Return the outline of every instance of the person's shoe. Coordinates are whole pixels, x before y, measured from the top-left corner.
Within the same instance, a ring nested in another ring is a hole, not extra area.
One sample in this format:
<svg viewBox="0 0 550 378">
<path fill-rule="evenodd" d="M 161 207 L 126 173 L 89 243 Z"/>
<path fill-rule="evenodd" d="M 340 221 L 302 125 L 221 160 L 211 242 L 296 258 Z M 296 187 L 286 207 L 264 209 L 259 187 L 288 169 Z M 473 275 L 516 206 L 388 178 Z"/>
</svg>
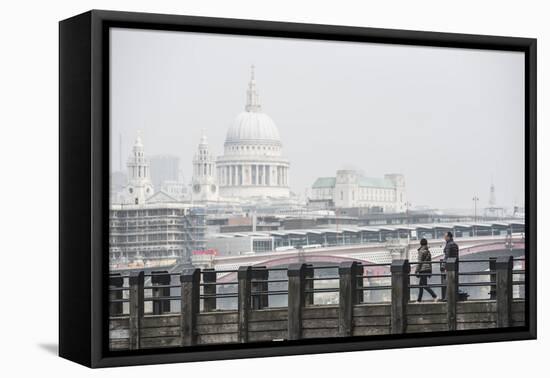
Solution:
<svg viewBox="0 0 550 378">
<path fill-rule="evenodd" d="M 433 297 L 432 298 L 433 302 L 438 302 L 439 300 L 437 296 Z"/>
</svg>

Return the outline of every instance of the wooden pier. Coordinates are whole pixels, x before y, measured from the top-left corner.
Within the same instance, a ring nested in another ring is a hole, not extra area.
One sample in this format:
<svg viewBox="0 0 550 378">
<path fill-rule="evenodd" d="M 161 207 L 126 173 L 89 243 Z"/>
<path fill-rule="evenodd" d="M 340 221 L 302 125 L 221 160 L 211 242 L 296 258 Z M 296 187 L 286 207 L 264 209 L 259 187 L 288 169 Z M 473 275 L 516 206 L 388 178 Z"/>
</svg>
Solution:
<svg viewBox="0 0 550 378">
<path fill-rule="evenodd" d="M 190 269 L 180 272 L 178 285 L 170 285 L 172 273 L 161 272 L 157 273 L 132 272 L 129 276 L 111 276 L 109 332 L 111 350 L 132 350 L 146 348 L 173 347 L 213 344 L 259 342 L 335 337 L 361 336 L 525 326 L 525 302 L 520 299 L 513 299 L 513 286 L 525 283 L 513 279 L 525 271 L 513 271 L 513 258 L 510 256 L 487 260 L 489 270 L 475 273 L 479 276 L 490 277 L 488 281 L 464 284 L 459 281 L 459 276 L 472 274 L 459 272 L 459 265 L 468 262 L 448 259 L 442 272 L 442 284 L 428 286 L 445 287 L 446 302 L 410 302 L 410 290 L 419 286 L 411 283 L 411 263 L 407 260 L 397 260 L 388 265 L 390 286 L 364 286 L 365 267 L 384 264 L 360 264 L 356 262 L 345 262 L 338 265 L 337 289 L 314 289 L 314 269 L 321 268 L 305 264 L 294 264 L 284 268 L 242 267 L 235 271 L 221 271 Z M 485 300 L 459 300 L 459 286 L 492 286 L 490 297 Z M 383 303 L 364 303 L 364 293 L 368 290 L 391 290 L 391 300 Z M 316 292 L 338 292 L 338 305 L 314 305 L 313 297 Z M 288 307 L 269 307 L 269 296 L 278 294 L 288 295 Z M 234 297 L 238 308 L 231 310 L 216 309 L 217 301 L 225 297 Z M 288 289 L 283 292 L 268 290 L 270 282 L 284 282 Z M 218 293 L 217 285 L 235 285 L 237 289 L 234 293 Z M 286 280 L 269 279 L 272 270 L 286 271 Z M 235 276 L 237 281 L 216 281 L 223 274 Z M 146 301 L 153 302 L 152 313 L 145 314 Z M 180 304 L 177 312 L 171 311 L 170 300 Z M 180 291 L 180 296 L 170 296 L 170 291 L 175 288 Z M 127 313 L 123 313 L 123 303 L 127 303 Z M 149 297 L 144 296 L 146 289 L 153 294 Z"/>
</svg>

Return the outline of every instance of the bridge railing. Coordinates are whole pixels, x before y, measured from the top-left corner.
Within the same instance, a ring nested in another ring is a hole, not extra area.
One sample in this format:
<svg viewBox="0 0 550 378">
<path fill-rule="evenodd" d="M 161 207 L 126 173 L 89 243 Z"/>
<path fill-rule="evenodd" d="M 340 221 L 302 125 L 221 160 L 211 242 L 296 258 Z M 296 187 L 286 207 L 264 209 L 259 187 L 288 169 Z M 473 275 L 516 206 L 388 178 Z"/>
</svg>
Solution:
<svg viewBox="0 0 550 378">
<path fill-rule="evenodd" d="M 126 275 L 116 274 L 110 275 L 109 301 L 110 315 L 117 316 L 129 314 L 130 298 L 132 291 L 138 297 L 143 296 L 144 314 L 156 314 L 179 313 L 181 305 L 181 283 L 177 281 L 182 272 L 172 273 L 161 271 L 154 271 L 149 273 L 135 272 Z M 238 269 L 229 270 L 202 269 L 200 273 L 200 308 L 203 312 L 238 309 Z M 391 263 L 355 263 L 353 267 L 352 283 L 356 291 L 354 300 L 358 303 L 378 303 L 391 301 L 392 279 L 393 275 L 390 271 Z M 250 267 L 251 295 L 252 308 L 287 307 L 288 280 L 286 267 L 269 268 L 261 267 Z M 304 306 L 322 304 L 338 304 L 339 295 L 329 300 L 321 298 L 328 293 L 339 293 L 343 272 L 342 264 L 319 266 L 304 264 Z M 496 300 L 497 282 L 496 257 L 487 259 L 462 259 L 458 261 L 460 267 L 470 264 L 487 265 L 485 270 L 466 270 L 462 268 L 457 272 L 458 278 L 459 300 L 465 300 L 469 295 L 462 292 L 460 288 L 489 288 L 487 298 L 474 298 Z M 448 280 L 447 276 L 453 272 L 447 269 L 444 260 L 426 262 L 440 268 L 440 273 L 409 273 L 409 285 L 410 299 L 414 300 L 416 295 L 415 290 L 429 287 L 439 294 L 439 299 L 445 299 Z M 512 269 L 512 289 L 525 286 L 525 269 Z M 431 278 L 424 286 L 412 281 L 426 275 Z M 390 294 L 372 298 L 367 294 L 371 292 L 385 292 Z M 523 298 L 522 290 L 512 290 L 515 298 Z M 327 270 L 333 270 L 335 274 L 329 275 L 317 274 Z M 513 262 L 524 264 L 524 258 L 513 258 Z M 488 280 L 472 281 L 468 278 L 487 277 Z M 409 262 L 409 266 L 413 267 L 420 262 Z M 274 300 L 276 296 L 282 296 L 281 300 Z M 374 268 L 378 270 L 373 273 L 368 272 Z"/>
<path fill-rule="evenodd" d="M 223 309 L 227 310 L 236 308 L 232 304 L 238 297 L 238 286 L 239 282 L 236 278 L 238 271 L 236 270 L 224 270 L 204 269 L 200 271 L 199 294 L 200 310 L 207 312 L 213 311 L 217 309 Z M 218 276 L 225 277 L 224 279 L 219 280 Z"/>
<path fill-rule="evenodd" d="M 357 303 L 373 303 L 391 301 L 391 288 L 392 290 L 391 280 L 392 276 L 391 271 L 391 263 L 360 263 L 355 268 L 359 274 L 355 275 L 356 279 L 355 285 L 357 292 Z"/>
<path fill-rule="evenodd" d="M 288 294 L 288 279 L 286 273 L 287 267 L 245 266 L 238 269 L 228 270 L 224 270 L 204 269 L 199 272 L 200 278 L 199 286 L 200 290 L 199 296 L 200 302 L 200 308 L 202 312 L 208 312 L 220 310 L 234 310 L 238 309 L 239 303 L 238 299 L 240 295 L 246 294 L 249 298 L 251 308 L 256 309 L 260 309 L 270 307 L 286 307 L 286 301 L 275 300 L 276 297 L 285 296 Z"/>
<path fill-rule="evenodd" d="M 129 299 L 129 287 L 128 285 L 129 275 L 125 275 L 118 273 L 114 274 L 111 274 L 109 278 L 109 314 L 112 316 L 120 316 L 124 314 L 128 314 L 128 309 L 123 307 L 128 307 Z"/>
<path fill-rule="evenodd" d="M 487 259 L 459 259 L 458 263 L 460 267 L 456 273 L 459 279 L 457 284 L 459 289 L 459 295 L 460 300 L 465 300 L 473 295 L 465 291 L 460 290 L 462 288 L 488 288 L 488 298 L 478 297 L 474 299 L 496 299 L 497 273 L 496 266 L 497 258 L 492 257 Z M 438 265 L 440 273 L 410 273 L 410 279 L 425 276 L 429 278 L 428 282 L 424 285 L 410 283 L 409 288 L 412 289 L 430 288 L 439 294 L 439 299 L 445 298 L 448 274 L 445 262 L 442 258 L 440 261 L 422 262 L 409 262 L 412 267 L 421 264 L 427 264 Z M 513 269 L 511 274 L 515 276 L 520 275 L 519 280 L 512 281 L 512 286 L 525 286 L 524 278 L 525 270 L 521 269 Z M 523 299 L 523 293 L 518 291 L 513 297 Z M 513 262 L 524 262 L 525 258 L 512 258 Z M 477 265 L 474 270 L 470 270 L 470 265 Z M 411 300 L 414 299 L 413 292 L 411 292 Z M 479 278 L 484 276 L 485 280 Z M 478 268 L 480 264 L 483 268 Z"/>
<path fill-rule="evenodd" d="M 135 298 L 143 303 L 143 314 L 152 314 L 179 313 L 179 305 L 181 301 L 181 295 L 180 293 L 181 285 L 176 281 L 180 273 L 170 273 L 166 271 L 154 271 L 145 273 L 144 271 L 136 271 L 126 275 L 118 274 L 114 274 L 110 276 L 109 289 L 110 314 L 114 316 L 128 315 Z"/>
<path fill-rule="evenodd" d="M 416 304 L 411 303 L 411 290 L 427 287 L 411 283 L 411 267 L 418 263 L 405 260 L 395 260 L 390 264 L 362 264 L 355 261 L 343 262 L 337 265 L 319 266 L 301 263 L 275 268 L 245 266 L 232 270 L 219 270 L 191 268 L 178 273 L 137 271 L 126 275 L 116 274 L 110 276 L 109 307 L 111 319 L 127 319 L 130 349 L 139 348 L 140 330 L 145 318 L 154 319 L 164 325 L 157 315 L 177 315 L 182 345 L 194 345 L 197 341 L 198 327 L 197 319 L 201 316 L 213 316 L 217 313 L 234 315 L 240 342 L 248 340 L 249 319 L 259 310 L 286 312 L 283 318 L 287 324 L 285 331 L 289 340 L 304 338 L 303 326 L 305 321 L 312 322 L 310 309 L 322 309 L 314 318 L 318 324 L 337 324 L 337 334 L 341 336 L 353 335 L 358 308 L 376 308 L 388 317 L 388 333 L 409 333 L 408 324 L 412 317 L 422 313 L 424 307 L 413 308 Z M 445 291 L 445 302 L 436 304 L 439 318 L 444 317 L 446 329 L 455 330 L 465 315 L 458 310 L 462 303 L 467 303 L 458 288 L 484 286 L 492 288 L 485 301 L 497 327 L 507 327 L 513 325 L 512 312 L 513 293 L 515 287 L 525 285 L 524 280 L 513 278 L 525 275 L 524 260 L 508 256 L 494 259 L 478 260 L 459 260 L 450 257 L 443 265 L 443 271 L 431 274 L 441 279 L 426 285 Z M 364 294 L 375 291 L 390 291 L 387 300 L 375 303 L 366 298 Z M 467 264 L 486 264 L 489 270 L 467 270 L 458 268 Z M 316 300 L 315 296 L 324 295 L 335 293 L 336 299 L 328 303 Z M 484 275 L 489 280 L 470 282 L 464 282 L 459 279 Z M 514 269 L 514 261 L 519 264 L 521 269 Z M 284 297 L 287 301 L 276 301 L 280 297 Z M 324 323 L 320 322 L 323 316 L 327 317 Z M 440 260 L 431 264 L 443 264 Z M 374 284 L 377 280 L 384 280 L 379 284 Z M 305 334 L 313 334 L 309 328 Z M 440 318 L 438 326 L 443 324 Z"/>
</svg>

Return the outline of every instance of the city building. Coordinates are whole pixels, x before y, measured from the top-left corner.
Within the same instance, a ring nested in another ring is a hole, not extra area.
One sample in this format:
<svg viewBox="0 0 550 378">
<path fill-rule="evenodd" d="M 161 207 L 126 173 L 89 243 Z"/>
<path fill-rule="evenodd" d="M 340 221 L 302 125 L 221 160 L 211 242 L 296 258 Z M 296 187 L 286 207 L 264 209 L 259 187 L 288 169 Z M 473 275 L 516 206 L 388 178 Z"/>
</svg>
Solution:
<svg viewBox="0 0 550 378">
<path fill-rule="evenodd" d="M 246 234 L 230 234 L 232 235 L 222 234 L 216 235 L 211 238 L 209 238 L 206 244 L 208 249 L 212 249 L 216 251 L 218 256 L 236 256 L 248 253 L 259 252 L 257 253 L 268 252 L 275 250 L 274 241 L 274 237 L 266 234 L 258 233 L 250 233 Z"/>
<path fill-rule="evenodd" d="M 129 264 L 139 262 L 147 263 L 168 260 L 172 262 L 190 262 L 192 251 L 205 249 L 205 213 L 204 208 L 196 207 L 177 202 L 166 194 L 162 192 L 157 192 L 144 203 L 134 204 L 115 204 L 110 206 L 109 221 L 109 256 L 112 264 Z"/>
<path fill-rule="evenodd" d="M 261 109 L 254 71 L 253 65 L 247 92 L 245 110 L 238 115 L 227 132 L 224 147 L 224 154 L 216 159 L 217 180 L 220 198 L 242 198 L 246 199 L 262 197 L 289 198 L 290 194 L 289 185 L 289 161 L 282 155 L 282 144 L 278 129 L 274 121 Z"/>
<path fill-rule="evenodd" d="M 160 191 L 165 193 L 169 195 L 178 201 L 188 201 L 189 197 L 188 185 L 182 181 L 178 181 L 164 180 L 160 188 Z"/>
<path fill-rule="evenodd" d="M 191 197 L 194 202 L 210 202 L 217 201 L 219 197 L 218 183 L 216 179 L 216 162 L 212 153 L 210 152 L 206 135 L 203 133 L 197 152 L 193 160 L 193 167 L 192 190 Z"/>
<path fill-rule="evenodd" d="M 154 191 L 150 176 L 150 165 L 144 154 L 144 147 L 139 132 L 132 149 L 132 153 L 127 162 L 127 172 L 128 182 L 120 196 L 121 202 L 125 203 L 138 205 L 144 203 L 146 199 L 154 194 Z"/>
<path fill-rule="evenodd" d="M 322 177 L 317 179 L 312 186 L 311 195 L 311 202 L 318 204 L 323 201 L 328 207 L 345 208 L 365 207 L 376 211 L 388 213 L 397 213 L 406 211 L 406 199 L 405 180 L 403 175 L 399 174 L 387 174 L 382 178 L 372 178 L 366 177 L 359 172 L 354 170 L 338 170 L 335 177 Z"/>
</svg>

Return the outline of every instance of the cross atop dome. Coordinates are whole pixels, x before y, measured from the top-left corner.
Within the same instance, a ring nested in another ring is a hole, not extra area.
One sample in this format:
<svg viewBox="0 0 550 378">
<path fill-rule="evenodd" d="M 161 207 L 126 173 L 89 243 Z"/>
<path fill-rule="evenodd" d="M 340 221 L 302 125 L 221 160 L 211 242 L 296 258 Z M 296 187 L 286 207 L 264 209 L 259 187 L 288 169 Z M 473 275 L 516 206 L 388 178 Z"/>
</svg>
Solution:
<svg viewBox="0 0 550 378">
<path fill-rule="evenodd" d="M 200 145 L 206 146 L 208 143 L 208 142 L 206 134 L 204 127 L 201 132 L 201 136 Z"/>
<path fill-rule="evenodd" d="M 256 87 L 255 74 L 255 67 L 253 64 L 251 67 L 251 74 L 247 92 L 247 101 L 245 109 L 248 112 L 258 112 L 261 110 L 261 106 L 259 102 L 259 97 L 258 92 Z"/>
<path fill-rule="evenodd" d="M 134 146 L 137 146 L 142 147 L 143 145 L 141 135 L 141 129 L 137 130 L 137 135 L 135 141 Z"/>
<path fill-rule="evenodd" d="M 141 136 L 141 130 L 139 130 L 138 129 L 137 134 L 133 147 L 133 152 L 136 157 L 142 157 L 143 155 L 144 148 Z"/>
</svg>

